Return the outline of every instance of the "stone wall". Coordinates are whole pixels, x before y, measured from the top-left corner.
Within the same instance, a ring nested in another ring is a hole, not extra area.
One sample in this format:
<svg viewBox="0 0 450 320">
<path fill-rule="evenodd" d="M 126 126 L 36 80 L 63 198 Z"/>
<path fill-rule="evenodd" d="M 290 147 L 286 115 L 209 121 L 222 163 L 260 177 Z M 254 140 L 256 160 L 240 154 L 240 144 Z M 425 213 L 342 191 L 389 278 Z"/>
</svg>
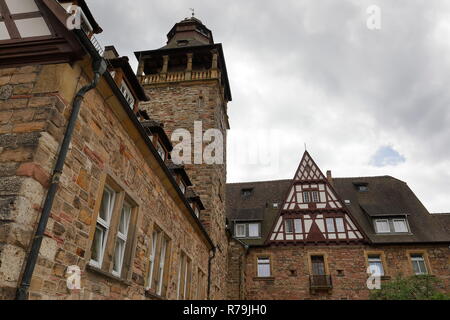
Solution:
<svg viewBox="0 0 450 320">
<path fill-rule="evenodd" d="M 299 300 L 333 299 L 340 300 L 368 299 L 369 293 L 366 284 L 368 277 L 366 273 L 367 266 L 366 257 L 366 252 L 383 252 L 385 263 L 385 271 L 386 277 L 381 281 L 388 281 L 400 274 L 410 277 L 413 273 L 408 254 L 409 250 L 426 252 L 432 274 L 443 281 L 443 291 L 450 291 L 449 248 L 445 245 L 435 245 L 433 246 L 379 246 L 375 247 L 359 246 L 300 247 L 284 246 L 261 248 L 251 248 L 246 260 L 246 298 L 250 300 L 278 299 Z M 329 292 L 321 292 L 311 293 L 309 283 L 310 268 L 309 261 L 311 254 L 317 254 L 324 255 L 328 270 L 332 278 L 333 289 Z M 256 261 L 258 256 L 271 257 L 272 277 L 267 279 L 257 278 Z"/>
<path fill-rule="evenodd" d="M 225 194 L 226 170 L 226 116 L 224 109 L 223 93 L 216 79 L 211 81 L 189 82 L 174 83 L 151 86 L 147 85 L 144 88 L 151 101 L 141 105 L 141 109 L 146 110 L 152 119 L 164 123 L 164 127 L 169 137 L 175 129 L 187 129 L 194 138 L 194 121 L 202 121 L 203 133 L 209 129 L 218 129 L 223 133 L 224 141 L 224 164 L 220 165 L 194 164 L 186 166 L 186 170 L 194 185 L 195 190 L 200 196 L 206 208 L 201 214 L 200 218 L 203 224 L 208 231 L 213 241 L 218 247 L 212 265 L 212 280 L 211 299 L 224 299 L 226 295 L 226 289 L 227 239 L 225 231 Z M 191 147 L 194 155 L 194 140 Z M 203 147 L 209 144 L 204 142 Z"/>
<path fill-rule="evenodd" d="M 196 296 L 198 267 L 207 275 L 209 250 L 207 242 L 174 189 L 163 176 L 163 172 L 139 136 L 136 129 L 106 83 L 102 81 L 98 88 L 88 93 L 82 106 L 65 166 L 30 288 L 30 299 L 150 299 L 144 292 L 150 253 L 151 236 L 155 224 L 170 237 L 169 274 L 166 299 L 176 299 L 179 258 L 181 249 L 192 259 L 193 273 L 191 294 Z M 66 64 L 6 69 L 0 69 L 0 242 L 0 298 L 11 300 L 14 296 L 34 228 L 40 212 L 50 175 L 71 109 L 71 101 L 76 91 L 90 80 L 89 60 L 72 66 Z M 101 192 L 106 177 L 115 181 L 138 206 L 138 217 L 136 221 L 135 248 L 130 263 L 130 279 L 118 279 L 107 273 L 103 273 L 87 268 L 95 229 Z M 78 265 L 82 271 L 81 290 L 69 291 L 66 285 L 66 274 L 67 266 Z"/>
<path fill-rule="evenodd" d="M 244 245 L 232 238 L 229 242 L 228 253 L 227 276 L 227 300 L 243 300 L 245 297 L 245 291 L 246 265 L 247 251 Z"/>
</svg>

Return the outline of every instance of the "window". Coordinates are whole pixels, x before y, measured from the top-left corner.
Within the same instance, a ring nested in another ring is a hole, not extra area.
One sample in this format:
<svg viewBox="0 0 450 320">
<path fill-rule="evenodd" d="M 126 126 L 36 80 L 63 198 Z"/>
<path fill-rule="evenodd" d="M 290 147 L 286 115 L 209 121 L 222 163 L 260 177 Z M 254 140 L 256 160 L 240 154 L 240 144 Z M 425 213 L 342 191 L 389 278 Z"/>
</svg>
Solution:
<svg viewBox="0 0 450 320">
<path fill-rule="evenodd" d="M 119 224 L 117 235 L 116 244 L 113 263 L 113 274 L 120 277 L 122 269 L 128 235 L 129 226 L 132 209 L 131 205 L 125 202 L 122 209 Z"/>
<path fill-rule="evenodd" d="M 127 101 L 129 105 L 131 108 L 132 109 L 134 108 L 135 100 L 130 90 L 124 81 L 123 81 L 121 85 L 120 89 L 123 95 Z"/>
<path fill-rule="evenodd" d="M 428 274 L 424 257 L 422 254 L 412 254 L 411 257 L 412 264 L 413 270 L 416 275 L 419 275 Z"/>
<path fill-rule="evenodd" d="M 260 223 L 237 223 L 235 226 L 235 236 L 238 238 L 256 238 L 260 237 Z"/>
<path fill-rule="evenodd" d="M 382 260 L 380 255 L 368 255 L 368 262 L 371 274 L 375 275 L 376 276 L 384 276 L 384 270 Z"/>
<path fill-rule="evenodd" d="M 300 219 L 294 219 L 294 225 L 295 233 L 303 233 L 302 222 L 302 220 Z"/>
<path fill-rule="evenodd" d="M 236 224 L 235 229 L 235 233 L 236 237 L 246 237 L 246 225 L 244 224 Z"/>
<path fill-rule="evenodd" d="M 250 223 L 248 226 L 249 232 L 248 236 L 251 237 L 258 237 L 260 236 L 259 231 L 259 224 L 257 223 Z"/>
<path fill-rule="evenodd" d="M 407 233 L 408 231 L 408 227 L 405 219 L 394 219 L 393 221 L 394 231 L 398 233 Z"/>
<path fill-rule="evenodd" d="M 241 192 L 242 196 L 247 197 L 252 195 L 253 190 L 252 188 L 248 188 L 246 189 L 242 189 Z"/>
<path fill-rule="evenodd" d="M 198 207 L 196 206 L 195 205 L 194 211 L 196 216 L 199 217 L 200 216 L 200 212 Z"/>
<path fill-rule="evenodd" d="M 103 258 L 105 251 L 108 237 L 108 233 L 110 228 L 111 218 L 113 213 L 116 194 L 112 188 L 105 186 L 102 198 L 94 236 L 92 248 L 91 259 L 90 263 L 94 266 L 100 268 L 102 267 Z"/>
<path fill-rule="evenodd" d="M 274 203 L 272 204 L 273 208 L 278 208 L 279 206 L 279 204 L 278 203 Z"/>
<path fill-rule="evenodd" d="M 390 232 L 390 228 L 388 219 L 380 219 L 375 221 L 376 228 L 376 232 L 379 233 L 388 233 Z"/>
<path fill-rule="evenodd" d="M 313 191 L 311 192 L 312 196 L 312 202 L 313 202 L 317 203 L 321 201 L 319 199 L 319 195 L 318 191 Z"/>
<path fill-rule="evenodd" d="M 361 192 L 367 192 L 368 190 L 368 186 L 366 185 L 361 185 L 357 186 L 358 191 Z"/>
<path fill-rule="evenodd" d="M 311 198 L 310 197 L 310 193 L 308 192 L 303 192 L 303 202 L 305 203 L 309 203 Z"/>
<path fill-rule="evenodd" d="M 271 276 L 270 259 L 271 258 L 265 257 L 259 257 L 257 260 L 257 277 L 269 277 Z"/>
<path fill-rule="evenodd" d="M 286 234 L 290 234 L 294 232 L 294 228 L 293 221 L 292 219 L 286 219 L 285 222 L 285 232 Z"/>
<path fill-rule="evenodd" d="M 191 259 L 183 252 L 181 252 L 180 257 L 180 261 L 178 277 L 177 296 L 179 300 L 182 300 L 189 299 L 190 294 L 191 272 Z"/>
<path fill-rule="evenodd" d="M 167 160 L 166 159 L 166 153 L 165 149 L 164 149 L 159 141 L 157 143 L 157 151 L 163 161 Z"/>
<path fill-rule="evenodd" d="M 330 232 L 335 232 L 334 219 L 332 218 L 327 218 L 326 221 L 327 231 Z"/>
<path fill-rule="evenodd" d="M 343 218 L 337 218 L 335 219 L 337 230 L 337 232 L 345 232 L 344 222 Z"/>
<path fill-rule="evenodd" d="M 160 296 L 163 296 L 165 293 L 166 284 L 166 280 L 165 276 L 167 271 L 167 259 L 169 255 L 169 241 L 166 235 L 160 230 L 155 227 L 156 229 L 152 234 L 152 244 L 149 262 L 149 269 L 147 289 L 155 293 Z"/>
<path fill-rule="evenodd" d="M 51 36 L 52 34 L 47 24 L 41 14 L 35 0 L 0 0 L 0 40 L 20 39 L 45 36 Z"/>
</svg>

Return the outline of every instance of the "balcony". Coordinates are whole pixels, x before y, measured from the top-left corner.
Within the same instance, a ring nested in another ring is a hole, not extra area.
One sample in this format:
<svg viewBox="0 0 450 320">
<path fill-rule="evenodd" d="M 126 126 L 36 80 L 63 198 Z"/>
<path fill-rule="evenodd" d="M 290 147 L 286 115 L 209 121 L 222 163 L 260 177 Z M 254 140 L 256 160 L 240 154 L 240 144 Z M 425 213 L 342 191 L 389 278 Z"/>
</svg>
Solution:
<svg viewBox="0 0 450 320">
<path fill-rule="evenodd" d="M 310 289 L 313 293 L 316 291 L 329 291 L 333 288 L 331 275 L 310 275 Z"/>
<path fill-rule="evenodd" d="M 143 85 L 148 85 L 164 83 L 170 83 L 186 81 L 194 81 L 216 79 L 220 79 L 220 71 L 212 69 L 211 70 L 197 71 L 173 72 L 155 74 L 145 75 L 140 76 L 142 86 Z"/>
</svg>

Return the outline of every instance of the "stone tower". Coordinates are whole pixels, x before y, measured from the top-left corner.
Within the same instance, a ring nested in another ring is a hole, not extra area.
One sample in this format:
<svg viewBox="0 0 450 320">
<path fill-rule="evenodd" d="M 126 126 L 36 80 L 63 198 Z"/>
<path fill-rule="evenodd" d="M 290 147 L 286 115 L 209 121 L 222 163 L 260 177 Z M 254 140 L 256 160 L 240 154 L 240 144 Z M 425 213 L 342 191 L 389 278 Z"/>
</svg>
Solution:
<svg viewBox="0 0 450 320">
<path fill-rule="evenodd" d="M 205 131 L 209 129 L 219 129 L 223 136 L 223 164 L 190 164 L 184 165 L 194 185 L 195 190 L 200 196 L 206 208 L 201 214 L 200 219 L 216 245 L 215 255 L 211 262 L 211 282 L 210 299 L 224 299 L 226 295 L 227 238 L 226 231 L 225 198 L 226 168 L 226 136 L 229 125 L 227 111 L 227 103 L 232 100 L 223 51 L 221 44 L 214 43 L 212 32 L 198 19 L 193 17 L 185 19 L 174 26 L 167 35 L 168 40 L 166 45 L 160 49 L 140 52 L 135 53 L 139 63 L 137 74 L 151 102 L 140 106 L 141 110 L 145 110 L 151 119 L 164 123 L 164 128 L 169 136 L 177 129 L 186 129 L 191 133 L 192 141 L 192 163 L 194 163 L 194 151 L 197 159 L 201 156 L 201 150 L 194 150 L 194 141 L 198 141 Z M 199 124 L 201 120 L 203 133 L 199 134 Z M 194 137 L 194 125 L 195 121 L 197 129 Z M 207 146 L 211 142 L 203 142 L 203 147 Z"/>
</svg>

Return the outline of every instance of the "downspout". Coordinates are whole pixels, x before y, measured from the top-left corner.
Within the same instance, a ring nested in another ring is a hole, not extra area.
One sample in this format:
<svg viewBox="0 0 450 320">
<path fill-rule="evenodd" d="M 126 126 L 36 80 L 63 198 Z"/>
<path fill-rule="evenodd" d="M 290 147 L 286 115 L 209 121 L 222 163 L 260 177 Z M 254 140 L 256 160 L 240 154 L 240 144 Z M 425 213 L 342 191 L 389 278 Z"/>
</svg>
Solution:
<svg viewBox="0 0 450 320">
<path fill-rule="evenodd" d="M 74 99 L 73 106 L 62 144 L 61 145 L 56 164 L 54 168 L 51 180 L 51 184 L 47 193 L 42 212 L 32 243 L 29 255 L 28 255 L 21 282 L 16 294 L 16 300 L 28 300 L 28 291 L 41 246 L 44 234 L 52 208 L 55 196 L 58 189 L 63 168 L 71 141 L 76 122 L 85 94 L 97 86 L 101 77 L 107 68 L 106 62 L 102 59 L 93 60 L 92 66 L 94 74 L 94 78 L 91 83 L 81 88 L 77 93 Z"/>
<path fill-rule="evenodd" d="M 216 254 L 217 246 L 211 249 L 210 254 L 208 261 L 208 282 L 207 299 L 210 300 L 211 286 L 211 270 L 212 258 L 213 260 Z"/>
</svg>

